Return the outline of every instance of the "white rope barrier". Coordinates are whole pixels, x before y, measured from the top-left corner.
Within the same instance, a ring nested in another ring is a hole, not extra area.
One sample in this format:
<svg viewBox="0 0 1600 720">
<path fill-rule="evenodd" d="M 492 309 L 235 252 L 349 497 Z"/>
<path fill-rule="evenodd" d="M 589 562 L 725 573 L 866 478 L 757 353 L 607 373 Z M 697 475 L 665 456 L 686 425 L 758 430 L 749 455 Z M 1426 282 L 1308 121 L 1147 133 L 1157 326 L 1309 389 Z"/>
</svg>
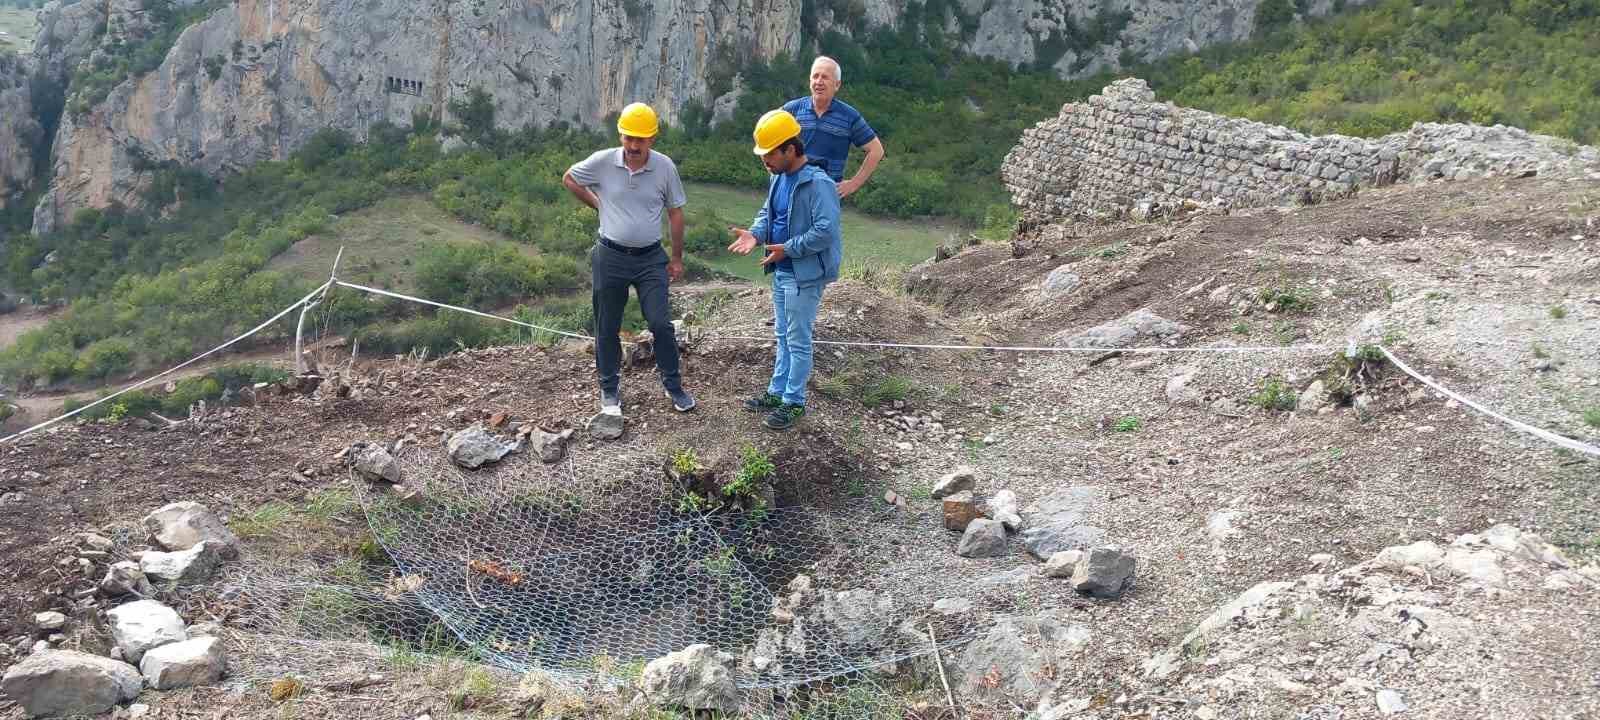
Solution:
<svg viewBox="0 0 1600 720">
<path fill-rule="evenodd" d="M 340 286 L 360 291 L 501 321 L 552 334 L 582 340 L 595 340 L 592 336 L 560 330 L 472 309 L 330 278 L 327 282 L 251 330 L 183 363 L 75 410 L 33 426 L 0 440 L 0 445 L 53 425 L 126 393 L 152 383 L 253 335 L 335 286 Z M 1327 351 L 1333 347 L 1325 345 L 1211 347 L 1138 347 L 1130 348 L 1106 347 L 996 346 L 814 340 L 817 345 L 918 350 L 994 351 L 1045 353 L 1111 353 L 1144 354 L 1175 353 L 1264 353 Z M 1600 458 L 1600 447 L 1577 441 L 1508 417 L 1444 387 L 1432 379 L 1417 372 L 1381 344 L 1378 350 L 1400 370 L 1446 396 L 1513 428 L 1567 449 Z M 744 336 L 712 336 L 709 340 L 766 342 L 773 338 Z"/>
<path fill-rule="evenodd" d="M 1469 407 L 1516 429 L 1570 450 L 1594 456 L 1600 457 L 1600 448 L 1539 428 L 1506 416 L 1448 389 L 1432 379 L 1417 372 L 1391 352 L 1388 348 L 1380 345 L 1379 349 L 1389 361 L 1402 371 L 1440 393 Z"/>
<path fill-rule="evenodd" d="M 4 438 L 0 438 L 0 444 L 6 444 L 26 435 L 48 427 L 122 395 L 150 384 L 231 346 L 261 331 L 309 301 L 328 287 L 328 283 L 324 283 L 299 300 L 285 308 L 272 317 L 246 332 L 216 347 L 156 375 L 128 386 L 112 394 L 59 416 L 32 426 Z"/>
<path fill-rule="evenodd" d="M 461 312 L 485 318 L 498 320 L 541 331 L 576 339 L 594 340 L 594 337 L 550 328 L 468 308 L 443 303 L 339 280 L 335 280 L 336 285 L 379 295 Z"/>
</svg>

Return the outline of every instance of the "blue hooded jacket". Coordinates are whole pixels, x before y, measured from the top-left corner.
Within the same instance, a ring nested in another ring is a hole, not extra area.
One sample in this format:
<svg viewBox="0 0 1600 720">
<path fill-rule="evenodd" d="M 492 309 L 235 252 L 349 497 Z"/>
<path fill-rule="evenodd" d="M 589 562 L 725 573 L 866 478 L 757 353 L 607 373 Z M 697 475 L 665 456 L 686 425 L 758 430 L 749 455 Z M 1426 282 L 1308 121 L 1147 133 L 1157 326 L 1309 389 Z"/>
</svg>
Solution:
<svg viewBox="0 0 1600 720">
<path fill-rule="evenodd" d="M 839 225 L 840 207 L 836 185 L 822 168 L 807 164 L 795 179 L 790 196 L 787 239 L 783 244 L 786 257 L 791 260 L 797 284 L 801 286 L 831 283 L 838 278 L 842 259 L 842 238 Z M 778 178 L 775 174 L 770 180 L 767 200 L 748 230 L 765 244 L 770 242 L 769 214 Z"/>
</svg>

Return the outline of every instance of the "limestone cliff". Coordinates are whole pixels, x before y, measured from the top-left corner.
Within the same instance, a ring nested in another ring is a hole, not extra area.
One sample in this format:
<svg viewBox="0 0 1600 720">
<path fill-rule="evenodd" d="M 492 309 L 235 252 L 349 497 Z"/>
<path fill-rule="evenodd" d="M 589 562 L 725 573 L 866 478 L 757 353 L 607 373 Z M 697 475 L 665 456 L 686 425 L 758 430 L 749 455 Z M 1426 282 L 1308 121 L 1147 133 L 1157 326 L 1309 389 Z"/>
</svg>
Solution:
<svg viewBox="0 0 1600 720">
<path fill-rule="evenodd" d="M 799 0 L 551 0 L 475 0 L 471 2 L 351 2 L 347 0 L 239 0 L 184 31 L 157 71 L 123 83 L 86 113 L 64 117 L 56 138 L 52 187 L 35 212 L 35 231 L 46 232 L 76 209 L 131 198 L 143 183 L 136 155 L 221 172 L 286 155 L 322 127 L 337 127 L 361 137 L 377 121 L 409 124 L 415 112 L 439 118 L 450 101 L 479 86 L 496 99 L 498 122 L 505 127 L 543 126 L 559 120 L 593 126 L 631 100 L 649 101 L 671 120 L 689 100 L 706 101 L 717 54 L 766 59 L 797 50 Z"/>
<path fill-rule="evenodd" d="M 962 48 L 971 54 L 1002 60 L 1017 66 L 1048 66 L 1064 77 L 1083 77 L 1103 71 L 1122 69 L 1128 61 L 1150 60 L 1219 43 L 1247 40 L 1254 30 L 1261 0 L 1212 0 L 1202 3 L 1179 0 L 957 0 L 946 4 L 943 20 L 947 32 L 962 34 Z M 906 13 L 907 0 L 866 0 L 859 5 L 818 0 L 818 31 L 835 30 L 850 34 L 852 28 L 897 24 Z M 1337 6 L 1359 6 L 1372 0 L 1313 0 L 1305 4 L 1305 16 L 1325 16 Z M 833 5 L 851 8 L 842 13 L 832 10 Z"/>
<path fill-rule="evenodd" d="M 34 150 L 40 143 L 42 130 L 34 117 L 31 104 L 29 82 L 31 63 L 13 53 L 0 53 L 0 118 L 5 118 L 0 124 L 0 209 L 20 200 L 22 195 L 28 190 L 34 167 Z"/>
<path fill-rule="evenodd" d="M 285 156 L 322 127 L 342 128 L 361 138 L 376 121 L 408 124 L 415 112 L 441 119 L 449 102 L 480 86 L 495 96 L 498 123 L 510 128 L 564 121 L 593 126 L 631 100 L 647 100 L 671 119 L 691 100 L 716 107 L 709 80 L 734 62 L 808 51 L 801 38 L 832 30 L 855 32 L 902 23 L 912 9 L 906 0 L 431 0 L 235 0 L 183 32 L 156 71 L 125 81 L 92 107 L 78 106 L 62 120 L 54 141 L 50 189 L 35 211 L 35 232 L 47 232 L 77 209 L 133 199 L 145 181 L 141 160 L 172 161 L 218 173 Z M 1200 5 L 1172 0 L 958 0 L 937 6 L 945 26 L 972 53 L 1075 76 L 1250 35 L 1261 0 L 1216 0 Z M 123 37 L 136 41 L 149 0 L 55 0 L 43 12 L 34 62 L 61 80 Z M 1306 7 L 1309 15 L 1329 12 L 1334 0 L 1316 0 Z M 200 0 L 171 0 L 185 6 Z"/>
</svg>

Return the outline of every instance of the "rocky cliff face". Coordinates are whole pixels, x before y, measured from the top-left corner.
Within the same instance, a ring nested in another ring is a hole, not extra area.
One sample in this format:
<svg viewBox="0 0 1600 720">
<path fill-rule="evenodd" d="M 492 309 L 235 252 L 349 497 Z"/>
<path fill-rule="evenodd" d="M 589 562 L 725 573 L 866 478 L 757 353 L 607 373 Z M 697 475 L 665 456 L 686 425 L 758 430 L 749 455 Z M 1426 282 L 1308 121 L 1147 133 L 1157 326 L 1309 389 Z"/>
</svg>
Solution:
<svg viewBox="0 0 1600 720">
<path fill-rule="evenodd" d="M 449 102 L 478 86 L 495 96 L 499 124 L 512 128 L 563 121 L 593 126 L 631 100 L 650 101 L 670 119 L 690 100 L 716 105 L 708 89 L 720 58 L 764 59 L 799 51 L 803 33 L 895 26 L 906 18 L 908 0 L 657 0 L 488 0 L 404 2 L 393 0 L 238 0 L 184 31 L 157 71 L 122 83 L 94 108 L 64 117 L 55 139 L 50 189 L 35 212 L 35 232 L 47 232 L 77 209 L 133 199 L 145 180 L 137 158 L 193 165 L 215 174 L 286 155 L 321 128 L 336 126 L 362 138 L 374 122 L 409 123 L 415 112 L 441 119 Z M 972 53 L 1078 75 L 1250 35 L 1261 0 L 1217 0 L 1200 6 L 1175 0 L 960 0 L 944 5 L 942 21 Z M 146 0 L 83 0 L 66 6 L 57 1 L 43 11 L 35 62 L 60 79 L 97 49 L 140 27 Z M 1316 0 L 1307 12 L 1326 13 L 1334 0 Z"/>
<path fill-rule="evenodd" d="M 0 124 L 0 209 L 18 201 L 28 189 L 34 166 L 34 150 L 39 144 L 42 131 L 34 117 L 30 97 L 29 78 L 31 74 L 30 62 L 14 54 L 0 53 L 0 118 L 5 118 Z"/>
<path fill-rule="evenodd" d="M 959 0 L 949 3 L 943 19 L 947 32 L 963 34 L 962 48 L 975 55 L 1003 60 L 1017 66 L 1048 66 L 1064 77 L 1083 77 L 1107 70 L 1121 70 L 1128 60 L 1150 60 L 1219 43 L 1245 40 L 1253 33 L 1261 0 L 1213 0 L 1203 3 L 1174 0 Z M 858 26 L 896 25 L 905 14 L 907 0 L 865 0 Z M 819 29 L 849 31 L 850 19 L 826 7 L 819 9 Z M 1335 0 L 1315 0 L 1306 6 L 1306 16 L 1322 16 L 1334 11 Z M 1371 0 L 1349 0 L 1339 5 L 1358 6 Z"/>
<path fill-rule="evenodd" d="M 35 232 L 47 232 L 75 209 L 131 199 L 144 180 L 134 157 L 175 161 L 217 173 L 284 156 L 321 128 L 337 126 L 361 137 L 377 121 L 409 124 L 415 112 L 441 118 L 448 103 L 475 87 L 487 89 L 497 101 L 497 121 L 504 126 L 546 125 L 558 120 L 593 125 L 631 100 L 649 101 L 671 119 L 689 100 L 706 100 L 717 54 L 766 59 L 797 50 L 799 0 L 552 1 L 500 0 L 415 3 L 332 0 L 241 0 L 184 31 L 157 71 L 122 84 L 89 112 L 64 118 L 57 136 L 51 189 L 35 213 Z"/>
</svg>

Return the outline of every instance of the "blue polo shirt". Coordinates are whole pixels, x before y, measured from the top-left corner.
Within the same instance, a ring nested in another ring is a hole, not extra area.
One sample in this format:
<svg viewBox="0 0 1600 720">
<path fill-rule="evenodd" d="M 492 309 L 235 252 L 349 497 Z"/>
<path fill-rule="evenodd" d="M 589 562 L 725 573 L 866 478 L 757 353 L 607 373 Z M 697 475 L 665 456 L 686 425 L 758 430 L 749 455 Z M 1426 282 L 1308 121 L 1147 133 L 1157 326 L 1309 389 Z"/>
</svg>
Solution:
<svg viewBox="0 0 1600 720">
<path fill-rule="evenodd" d="M 782 108 L 794 115 L 802 129 L 801 137 L 808 157 L 823 161 L 822 166 L 836 183 L 842 180 L 851 146 L 864 146 L 876 138 L 876 133 L 855 108 L 837 98 L 830 103 L 826 112 L 820 117 L 816 114 L 811 96 L 806 96 L 789 101 Z"/>
</svg>

